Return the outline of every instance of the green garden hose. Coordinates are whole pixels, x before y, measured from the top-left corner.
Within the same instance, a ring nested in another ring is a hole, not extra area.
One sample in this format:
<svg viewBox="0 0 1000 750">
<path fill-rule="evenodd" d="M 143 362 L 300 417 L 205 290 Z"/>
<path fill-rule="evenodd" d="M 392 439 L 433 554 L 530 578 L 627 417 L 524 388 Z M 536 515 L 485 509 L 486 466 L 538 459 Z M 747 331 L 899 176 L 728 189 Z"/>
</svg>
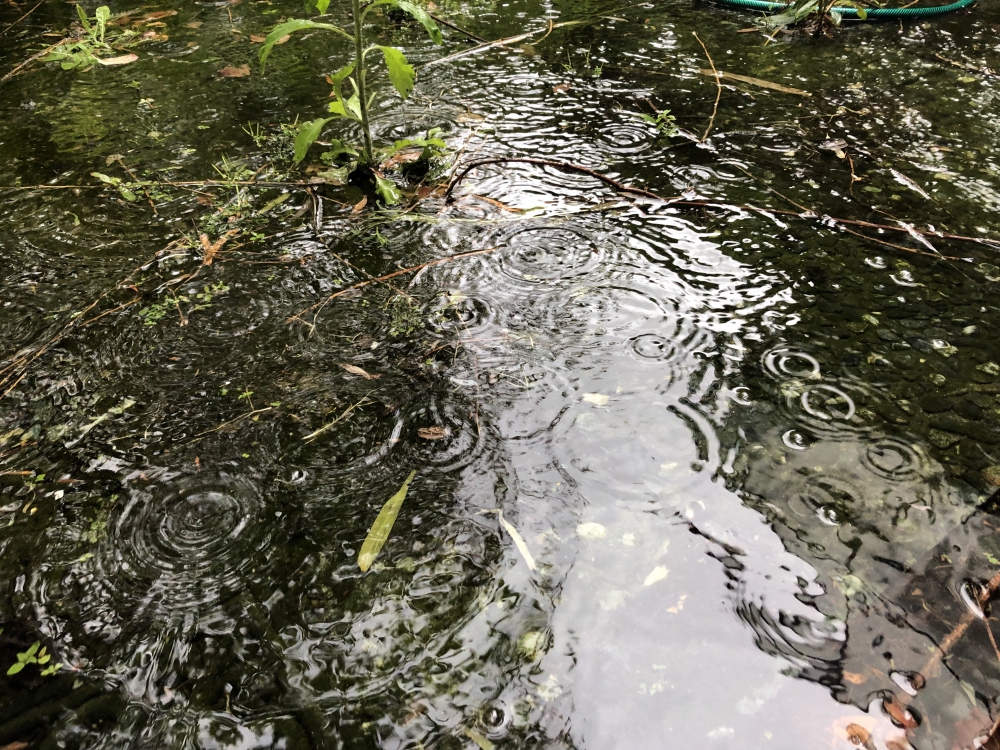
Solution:
<svg viewBox="0 0 1000 750">
<path fill-rule="evenodd" d="M 867 9 L 866 20 L 879 20 L 903 18 L 924 18 L 936 16 L 955 11 L 972 5 L 977 0 L 959 0 L 951 4 L 933 7 L 905 8 L 875 8 Z M 718 0 L 721 4 L 738 8 L 769 13 L 776 13 L 787 9 L 789 4 L 764 0 Z M 852 7 L 836 7 L 832 9 L 846 19 L 859 19 L 858 10 Z"/>
</svg>

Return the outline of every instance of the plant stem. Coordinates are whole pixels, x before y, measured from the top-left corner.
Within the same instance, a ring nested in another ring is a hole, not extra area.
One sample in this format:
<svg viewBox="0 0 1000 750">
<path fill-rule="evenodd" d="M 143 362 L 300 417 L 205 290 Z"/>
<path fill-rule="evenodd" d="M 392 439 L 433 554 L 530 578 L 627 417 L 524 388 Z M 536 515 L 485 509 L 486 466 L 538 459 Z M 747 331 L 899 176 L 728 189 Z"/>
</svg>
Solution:
<svg viewBox="0 0 1000 750">
<path fill-rule="evenodd" d="M 365 65 L 363 47 L 363 19 L 360 6 L 360 0 L 352 0 L 352 8 L 355 30 L 355 37 L 356 66 L 358 85 L 358 93 L 360 102 L 361 120 L 364 137 L 364 159 L 368 166 L 374 165 L 374 150 L 369 119 L 368 106 L 365 83 Z"/>
</svg>

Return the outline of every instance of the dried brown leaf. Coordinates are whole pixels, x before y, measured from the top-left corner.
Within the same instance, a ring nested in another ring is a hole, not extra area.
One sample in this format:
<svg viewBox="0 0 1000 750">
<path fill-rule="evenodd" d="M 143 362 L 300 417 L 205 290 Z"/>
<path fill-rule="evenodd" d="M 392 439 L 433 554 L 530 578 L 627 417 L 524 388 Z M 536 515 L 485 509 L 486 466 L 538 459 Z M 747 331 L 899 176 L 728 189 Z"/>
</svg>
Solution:
<svg viewBox="0 0 1000 750">
<path fill-rule="evenodd" d="M 859 724 L 851 723 L 846 728 L 847 739 L 853 744 L 857 746 L 863 746 L 868 750 L 874 750 L 874 748 L 869 731 Z"/>
<path fill-rule="evenodd" d="M 363 197 L 352 209 L 351 214 L 356 215 L 360 213 L 364 208 L 367 204 L 367 197 Z"/>
<path fill-rule="evenodd" d="M 410 149 L 398 152 L 382 163 L 381 168 L 387 170 L 391 170 L 396 169 L 402 165 L 415 162 L 419 160 L 422 153 L 422 149 Z"/>
<path fill-rule="evenodd" d="M 447 436 L 447 432 L 446 428 L 438 426 L 423 428 L 418 429 L 417 433 L 420 438 L 428 440 L 436 440 L 445 438 Z"/>
<path fill-rule="evenodd" d="M 842 674 L 844 680 L 853 684 L 858 685 L 862 684 L 866 681 L 866 677 L 862 674 L 845 671 Z"/>
<path fill-rule="evenodd" d="M 560 93 L 564 93 L 570 90 L 573 86 L 569 83 L 563 83 L 553 87 L 553 93 L 559 94 Z"/>
<path fill-rule="evenodd" d="M 258 44 L 266 42 L 266 36 L 262 35 L 250 34 L 250 42 Z"/>
<path fill-rule="evenodd" d="M 226 66 L 219 72 L 221 76 L 229 78 L 235 78 L 248 76 L 251 72 L 249 65 L 245 64 L 237 67 L 231 66 Z"/>
<path fill-rule="evenodd" d="M 897 725 L 907 729 L 915 729 L 918 725 L 912 714 L 900 703 L 894 697 L 892 700 L 883 700 L 883 707 L 886 712 Z"/>
<path fill-rule="evenodd" d="M 169 10 L 165 11 L 158 11 L 150 13 L 143 17 L 142 21 L 153 21 L 172 16 L 177 15 L 179 11 L 173 10 Z"/>
<path fill-rule="evenodd" d="M 362 368 L 355 365 L 341 363 L 340 367 L 349 373 L 360 376 L 367 380 L 372 380 L 377 379 L 381 376 L 378 374 L 370 374 Z"/>
<path fill-rule="evenodd" d="M 139 59 L 137 54 L 130 53 L 125 55 L 109 58 L 100 59 L 99 64 L 106 66 L 115 66 L 128 64 L 136 61 Z"/>
</svg>

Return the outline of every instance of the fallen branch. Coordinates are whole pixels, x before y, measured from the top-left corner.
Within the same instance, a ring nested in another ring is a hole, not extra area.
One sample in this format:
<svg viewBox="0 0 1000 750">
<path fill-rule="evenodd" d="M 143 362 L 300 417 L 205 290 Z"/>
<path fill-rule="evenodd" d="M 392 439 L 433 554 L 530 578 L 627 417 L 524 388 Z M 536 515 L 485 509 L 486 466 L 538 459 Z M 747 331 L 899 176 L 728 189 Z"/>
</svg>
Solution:
<svg viewBox="0 0 1000 750">
<path fill-rule="evenodd" d="M 770 188 L 771 192 L 800 207 L 802 211 L 795 211 L 739 204 L 730 204 L 718 201 L 671 197 L 667 198 L 647 190 L 631 187 L 605 175 L 575 164 L 553 160 L 522 157 L 499 157 L 474 161 L 461 170 L 451 182 L 445 193 L 446 199 L 451 203 L 453 191 L 474 168 L 491 164 L 524 163 L 549 166 L 590 176 L 612 187 L 619 192 L 637 195 L 676 206 L 745 211 L 815 220 L 911 235 L 915 234 L 925 239 L 931 237 L 986 245 L 995 249 L 1000 249 L 1000 239 L 960 235 L 933 231 L 919 231 L 910 226 L 899 226 L 821 215 L 791 200 Z M 906 247 L 908 252 L 949 260 L 967 260 L 963 258 L 933 255 Z"/>
<path fill-rule="evenodd" d="M 0 36 L 3 36 L 15 26 L 34 12 L 46 0 L 39 0 L 39 2 L 28 11 L 6 27 L 3 31 L 0 31 Z"/>
<path fill-rule="evenodd" d="M 361 400 L 350 406 L 342 413 L 332 421 L 324 425 L 303 438 L 303 442 L 310 442 L 326 432 L 350 414 L 359 406 L 368 400 L 369 396 L 377 391 L 373 390 L 364 395 Z"/>
<path fill-rule="evenodd" d="M 197 434 L 191 439 L 193 440 L 212 433 L 220 431 L 242 420 L 255 415 L 272 411 L 274 407 L 266 407 L 259 409 L 255 409 L 245 413 L 233 419 L 223 423 L 215 427 Z"/>
<path fill-rule="evenodd" d="M 720 76 L 706 47 L 696 32 L 692 32 L 694 36 L 701 46 L 709 63 L 716 85 L 716 95 L 711 116 L 704 134 L 701 139 L 703 143 L 708 137 L 714 124 L 722 91 L 722 85 Z"/>
<path fill-rule="evenodd" d="M 479 36 L 460 27 L 434 14 L 428 13 L 434 21 L 458 32 L 475 41 L 483 43 L 489 43 L 489 40 Z"/>
<path fill-rule="evenodd" d="M 423 66 L 424 68 L 448 62 L 496 47 L 515 43 L 526 40 L 539 34 L 543 30 L 538 30 L 490 42 L 483 43 L 472 48 L 468 49 L 430 61 Z M 550 34 L 553 29 L 582 23 L 582 21 L 571 21 L 553 24 L 551 20 L 549 25 L 545 32 L 546 37 Z"/>
<path fill-rule="evenodd" d="M 980 618 L 969 609 L 955 628 L 943 639 L 934 653 L 918 672 L 923 675 L 928 676 L 935 670 L 951 649 L 975 620 Z M 978 605 L 983 608 L 996 591 L 1000 588 L 1000 573 L 997 573 L 985 586 L 977 598 Z"/>
<path fill-rule="evenodd" d="M 111 294 L 124 288 L 132 287 L 131 280 L 138 273 L 175 245 L 176 241 L 156 253 L 153 257 L 134 269 L 113 287 L 102 293 L 92 303 L 76 314 L 59 330 L 46 341 L 20 356 L 13 356 L 7 360 L 7 364 L 0 368 L 0 388 L 7 387 L 0 395 L 0 401 L 11 393 L 25 377 L 31 365 L 51 348 L 73 332 L 90 324 L 110 314 L 126 308 L 138 302 L 140 298 L 135 298 L 121 305 L 90 318 L 84 317 Z"/>
</svg>

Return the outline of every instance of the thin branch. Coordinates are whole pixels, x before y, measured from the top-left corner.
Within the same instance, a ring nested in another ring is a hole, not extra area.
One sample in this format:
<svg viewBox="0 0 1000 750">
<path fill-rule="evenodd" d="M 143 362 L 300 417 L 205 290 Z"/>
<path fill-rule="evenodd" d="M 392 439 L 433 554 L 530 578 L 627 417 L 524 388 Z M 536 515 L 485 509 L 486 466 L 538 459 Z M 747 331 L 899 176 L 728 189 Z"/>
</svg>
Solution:
<svg viewBox="0 0 1000 750">
<path fill-rule="evenodd" d="M 803 219 L 817 219 L 834 223 L 874 229 L 910 235 L 914 233 L 924 238 L 931 237 L 981 244 L 1000 250 L 1000 239 L 960 235 L 931 231 L 919 231 L 912 227 L 904 227 L 822 215 L 799 204 L 770 187 L 767 190 L 802 210 L 795 211 L 740 204 L 729 204 L 725 202 L 674 197 L 666 198 L 647 190 L 627 186 L 614 179 L 578 165 L 552 160 L 514 157 L 479 160 L 468 165 L 453 179 L 445 194 L 449 201 L 453 201 L 452 192 L 463 179 L 475 168 L 481 165 L 514 162 L 546 165 L 591 176 L 621 192 L 634 194 L 676 206 L 707 208 L 717 208 L 721 210 L 737 210 L 793 217 Z M 748 172 L 744 172 L 753 179 L 758 179 Z M 961 258 L 948 258 L 954 260 L 965 260 Z"/>
<path fill-rule="evenodd" d="M 438 23 L 454 30 L 464 35 L 469 38 L 482 43 L 489 43 L 489 40 L 486 39 L 464 29 L 436 15 L 428 13 L 432 19 Z"/>
<path fill-rule="evenodd" d="M 918 672 L 923 675 L 928 675 L 932 673 L 972 623 L 978 618 L 971 610 L 967 610 L 962 619 L 948 635 L 943 638 L 937 649 Z M 997 573 L 986 585 L 977 598 L 977 603 L 983 608 L 1000 586 L 1000 573 Z"/>
<path fill-rule="evenodd" d="M 448 62 L 499 46 L 503 46 L 523 41 L 539 34 L 543 30 L 537 30 L 498 40 L 484 43 L 468 49 L 430 61 L 423 66 L 424 68 Z M 582 23 L 578 21 L 569 21 L 554 24 L 550 21 L 549 25 L 545 30 L 545 35 L 543 39 L 549 35 L 553 29 Z"/>
<path fill-rule="evenodd" d="M 369 392 L 363 396 L 361 400 L 350 406 L 342 413 L 332 421 L 321 427 L 303 438 L 303 442 L 310 442 L 326 432 L 355 410 L 359 406 L 363 404 L 367 400 L 371 394 L 376 392 L 377 389 Z"/>
<path fill-rule="evenodd" d="M 10 24 L 2 31 L 0 31 L 0 36 L 3 36 L 15 26 L 34 12 L 37 8 L 41 6 L 45 0 L 39 0 L 39 2 L 28 11 L 16 20 Z"/>
<path fill-rule="evenodd" d="M 702 48 L 711 68 L 716 84 L 716 95 L 711 116 L 704 134 L 700 140 L 702 142 L 706 141 L 712 129 L 715 120 L 722 91 L 722 85 L 720 76 L 706 47 L 696 32 L 692 32 L 694 36 Z"/>
<path fill-rule="evenodd" d="M 199 438 L 205 435 L 220 431 L 226 427 L 236 423 L 246 418 L 259 414 L 272 411 L 274 407 L 266 407 L 259 409 L 254 409 L 239 416 L 234 419 L 230 420 L 210 429 L 197 434 L 193 439 Z"/>
</svg>

